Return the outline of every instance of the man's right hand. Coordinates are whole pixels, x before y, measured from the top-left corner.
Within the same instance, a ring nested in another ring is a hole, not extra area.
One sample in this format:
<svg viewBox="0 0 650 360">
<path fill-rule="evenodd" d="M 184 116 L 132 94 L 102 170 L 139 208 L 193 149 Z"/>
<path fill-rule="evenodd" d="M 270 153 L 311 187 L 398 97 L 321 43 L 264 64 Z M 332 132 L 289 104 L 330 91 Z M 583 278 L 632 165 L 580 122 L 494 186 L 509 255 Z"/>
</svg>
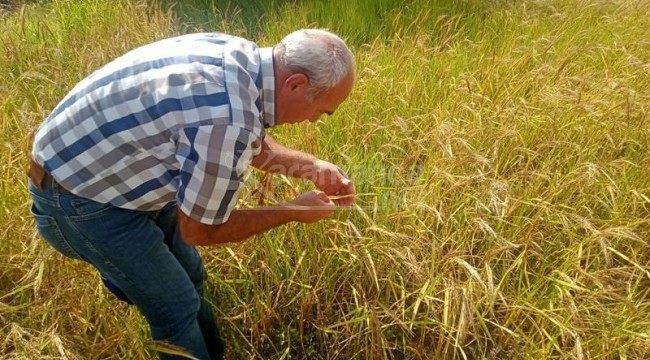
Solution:
<svg viewBox="0 0 650 360">
<path fill-rule="evenodd" d="M 228 220 L 222 224 L 216 225 L 204 224 L 188 216 L 179 209 L 177 213 L 180 233 L 183 240 L 192 246 L 217 244 L 241 241 L 247 237 L 261 233 L 270 229 L 292 221 L 297 221 L 307 223 L 315 222 L 333 215 L 336 206 L 324 192 L 316 190 L 307 192 L 297 197 L 292 201 L 277 205 L 250 209 L 236 209 L 231 212 Z"/>
<path fill-rule="evenodd" d="M 332 202 L 324 192 L 316 190 L 303 193 L 290 202 L 284 204 L 285 207 L 294 211 L 296 216 L 296 220 L 305 223 L 312 223 L 322 219 L 331 217 L 336 209 L 336 205 Z"/>
</svg>

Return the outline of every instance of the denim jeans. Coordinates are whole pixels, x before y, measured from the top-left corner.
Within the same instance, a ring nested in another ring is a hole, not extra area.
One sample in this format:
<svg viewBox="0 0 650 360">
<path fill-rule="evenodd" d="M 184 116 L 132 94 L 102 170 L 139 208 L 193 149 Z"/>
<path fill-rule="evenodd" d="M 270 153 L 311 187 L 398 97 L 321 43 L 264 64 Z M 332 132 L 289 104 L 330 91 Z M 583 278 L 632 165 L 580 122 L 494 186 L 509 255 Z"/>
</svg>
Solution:
<svg viewBox="0 0 650 360">
<path fill-rule="evenodd" d="M 176 218 L 176 206 L 171 204 L 158 211 L 138 211 L 123 209 L 100 203 L 61 191 L 57 183 L 53 182 L 52 186 L 41 191 L 30 183 L 30 193 L 33 201 L 31 210 L 40 234 L 52 246 L 67 257 L 85 261 L 97 268 L 101 275 L 119 288 L 138 308 L 149 323 L 153 338 L 180 347 L 200 359 L 222 359 L 224 347 L 218 331 L 211 306 L 203 297 L 203 286 L 206 275 L 201 258 L 197 250 L 183 242 L 179 235 Z M 161 354 L 161 359 L 179 359 L 180 357 Z"/>
</svg>

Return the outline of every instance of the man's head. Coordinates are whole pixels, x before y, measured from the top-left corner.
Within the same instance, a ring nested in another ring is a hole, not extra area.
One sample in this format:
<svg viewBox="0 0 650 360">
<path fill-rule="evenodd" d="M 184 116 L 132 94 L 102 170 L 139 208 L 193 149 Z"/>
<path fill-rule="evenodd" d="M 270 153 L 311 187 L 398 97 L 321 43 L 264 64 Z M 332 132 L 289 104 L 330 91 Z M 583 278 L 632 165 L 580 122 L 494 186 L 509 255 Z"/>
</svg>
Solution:
<svg viewBox="0 0 650 360">
<path fill-rule="evenodd" d="M 354 60 L 350 51 L 342 39 L 335 35 L 324 30 L 310 29 L 302 29 L 287 35 L 274 49 L 276 96 L 276 116 L 278 124 L 294 123 L 306 120 L 315 121 L 323 114 L 331 114 L 348 97 L 354 82 Z"/>
</svg>

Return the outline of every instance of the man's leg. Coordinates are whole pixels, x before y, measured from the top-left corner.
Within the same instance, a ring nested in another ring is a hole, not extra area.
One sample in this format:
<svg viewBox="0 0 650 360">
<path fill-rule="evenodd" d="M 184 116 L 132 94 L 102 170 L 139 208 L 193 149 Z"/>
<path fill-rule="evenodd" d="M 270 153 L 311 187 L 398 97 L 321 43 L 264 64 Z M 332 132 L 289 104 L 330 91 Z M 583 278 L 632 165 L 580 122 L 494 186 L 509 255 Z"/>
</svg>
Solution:
<svg viewBox="0 0 650 360">
<path fill-rule="evenodd" d="M 167 207 L 159 212 L 156 221 L 165 234 L 165 242 L 178 261 L 185 270 L 194 284 L 197 292 L 201 298 L 201 305 L 197 316 L 200 327 L 209 352 L 212 359 L 222 359 L 224 352 L 224 345 L 219 333 L 213 310 L 210 304 L 204 297 L 204 286 L 207 276 L 199 253 L 195 247 L 186 244 L 182 239 L 178 230 L 176 214 L 177 207 L 174 205 Z"/>
<path fill-rule="evenodd" d="M 35 195 L 47 199 L 52 208 L 46 208 L 43 201 L 36 202 L 33 209 L 35 216 L 41 217 L 45 216 L 58 226 L 58 230 L 65 242 L 81 258 L 91 263 L 105 276 L 122 290 L 134 303 L 149 322 L 154 339 L 168 342 L 186 350 L 199 359 L 209 359 L 210 357 L 197 316 L 202 311 L 201 299 L 192 280 L 184 268 L 165 243 L 164 233 L 156 223 L 154 213 L 125 210 L 72 195 L 59 193 L 54 185 L 54 189 L 46 194 L 33 189 Z M 180 357 L 161 355 L 161 359 L 176 359 Z"/>
</svg>

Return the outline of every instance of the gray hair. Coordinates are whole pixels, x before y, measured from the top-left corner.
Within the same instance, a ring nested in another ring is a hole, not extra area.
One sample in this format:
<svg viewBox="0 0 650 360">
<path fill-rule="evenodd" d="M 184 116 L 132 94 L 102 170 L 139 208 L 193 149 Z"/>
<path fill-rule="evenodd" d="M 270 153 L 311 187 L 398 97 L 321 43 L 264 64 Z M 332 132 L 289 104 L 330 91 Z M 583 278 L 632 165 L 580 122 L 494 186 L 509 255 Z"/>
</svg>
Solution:
<svg viewBox="0 0 650 360">
<path fill-rule="evenodd" d="M 283 68 L 293 73 L 303 73 L 309 77 L 310 87 L 308 94 L 309 100 L 313 100 L 318 95 L 338 85 L 346 76 L 354 71 L 354 59 L 352 53 L 341 38 L 325 30 L 319 29 L 303 29 L 294 32 L 284 37 L 275 49 L 278 60 Z"/>
</svg>

